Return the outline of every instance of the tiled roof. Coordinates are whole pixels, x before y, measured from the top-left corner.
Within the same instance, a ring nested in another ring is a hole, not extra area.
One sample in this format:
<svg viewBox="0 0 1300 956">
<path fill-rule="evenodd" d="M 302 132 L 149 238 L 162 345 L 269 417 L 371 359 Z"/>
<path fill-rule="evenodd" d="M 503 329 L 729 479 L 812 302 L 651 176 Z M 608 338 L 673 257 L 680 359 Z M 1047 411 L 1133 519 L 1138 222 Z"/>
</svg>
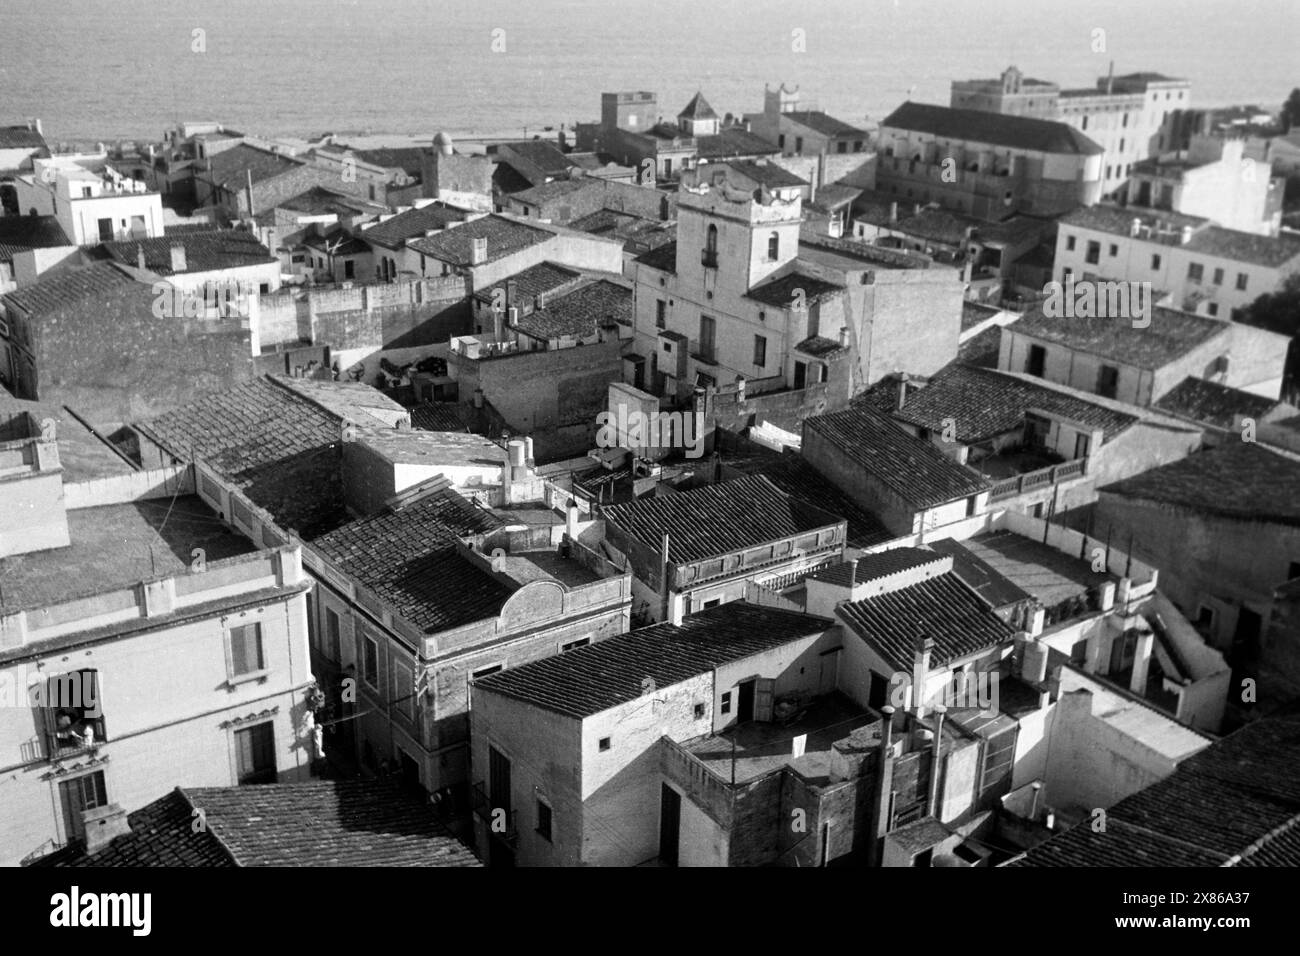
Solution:
<svg viewBox="0 0 1300 956">
<path fill-rule="evenodd" d="M 586 177 L 559 179 L 537 185 L 513 194 L 511 198 L 519 201 L 536 205 L 553 202 L 586 190 L 603 190 L 603 183 L 599 180 Z"/>
<path fill-rule="evenodd" d="M 136 280 L 112 263 L 96 263 L 96 264 L 58 271 L 41 277 L 34 283 L 12 291 L 5 295 L 5 300 L 30 313 L 38 313 L 101 295 L 126 285 L 137 284 Z M 141 286 L 147 292 L 148 286 Z"/>
<path fill-rule="evenodd" d="M 807 205 L 826 211 L 831 211 L 835 209 L 855 202 L 861 195 L 863 190 L 859 188 L 835 184 L 820 186 L 815 192 L 814 199 Z"/>
<path fill-rule="evenodd" d="M 423 495 L 410 502 L 349 523 L 312 542 L 341 572 L 350 575 L 391 604 L 406 620 L 430 634 L 491 617 L 498 612 L 512 591 L 456 552 L 459 536 L 489 531 L 502 525 L 500 521 L 447 487 Z"/>
<path fill-rule="evenodd" d="M 581 719 L 642 697 L 642 679 L 650 677 L 660 690 L 731 663 L 824 631 L 832 623 L 824 619 L 735 601 L 684 618 L 680 626 L 662 623 L 494 674 L 475 682 L 475 689 L 499 694 L 560 714 Z"/>
<path fill-rule="evenodd" d="M 313 214 L 320 213 L 350 214 L 356 212 L 385 212 L 388 208 L 382 204 L 365 200 L 358 197 L 335 192 L 320 186 L 315 186 L 281 202 L 275 208 L 297 212 Z M 175 231 L 174 227 L 168 226 L 166 231 L 170 234 Z"/>
<path fill-rule="evenodd" d="M 965 332 L 971 328 L 999 314 L 1000 310 L 997 308 L 973 302 L 964 299 L 961 324 L 961 331 Z"/>
<path fill-rule="evenodd" d="M 551 262 L 543 262 L 521 271 L 492 285 L 476 290 L 473 298 L 490 305 L 497 290 L 506 291 L 508 281 L 514 281 L 516 285 L 516 294 L 522 301 L 530 301 L 542 294 L 561 287 L 580 278 L 580 273 Z"/>
<path fill-rule="evenodd" d="M 402 213 L 361 231 L 359 235 L 364 241 L 393 249 L 401 248 L 407 239 L 422 237 L 430 230 L 442 230 L 465 220 L 467 214 L 463 211 L 447 207 L 434 203 Z"/>
<path fill-rule="evenodd" d="M 421 173 L 421 158 L 425 151 L 423 147 L 396 147 L 361 149 L 346 146 L 342 147 L 352 153 L 358 160 L 388 169 L 400 169 L 409 175 L 418 178 Z"/>
<path fill-rule="evenodd" d="M 1095 317 L 1089 318 L 1049 317 L 1040 305 L 1028 311 L 1007 329 L 1013 333 L 1021 333 L 1126 365 L 1158 370 L 1214 338 L 1229 333 L 1228 322 L 1161 307 L 1152 307 L 1149 327 L 1136 329 L 1126 318 Z"/>
<path fill-rule="evenodd" d="M 922 508 L 928 508 L 960 498 L 976 495 L 989 489 L 989 483 L 974 472 L 946 456 L 929 442 L 910 435 L 886 416 L 864 403 L 840 412 L 805 419 L 805 428 L 822 436 L 903 500 Z"/>
<path fill-rule="evenodd" d="M 272 514 L 281 527 L 295 531 L 307 540 L 346 521 L 340 473 L 342 427 L 340 417 L 320 407 L 271 378 L 263 377 L 203 398 L 136 426 L 137 430 L 183 459 L 199 458 L 242 489 L 249 499 Z"/>
<path fill-rule="evenodd" d="M 1061 218 L 1060 225 L 1077 227 L 1124 237 L 1130 237 L 1134 219 L 1140 219 L 1143 226 L 1162 231 L 1159 235 L 1143 235 L 1144 240 L 1173 245 L 1180 244 L 1182 231 L 1186 226 L 1196 230 L 1208 224 L 1208 219 L 1167 211 L 1156 212 L 1142 208 L 1130 208 L 1122 209 L 1114 206 L 1097 205 L 1089 207 L 1081 207 L 1071 211 Z"/>
<path fill-rule="evenodd" d="M 661 245 L 640 256 L 634 261 L 665 272 L 675 273 L 677 245 L 676 239 Z"/>
<path fill-rule="evenodd" d="M 797 455 L 783 455 L 763 460 L 744 470 L 765 477 L 781 491 L 847 521 L 846 544 L 850 547 L 863 548 L 882 543 L 895 537 L 878 517 L 859 507 L 833 484 L 825 478 L 805 459 Z"/>
<path fill-rule="evenodd" d="M 870 552 L 862 555 L 857 559 L 854 583 L 864 583 L 902 571 L 942 561 L 943 556 L 933 551 L 915 547 L 899 547 L 877 552 Z M 842 586 L 848 586 L 850 563 L 846 561 L 831 566 L 810 576 L 814 580 Z"/>
<path fill-rule="evenodd" d="M 1039 845 L 1012 861 L 1008 866 L 1300 866 L 1300 780 L 1293 771 L 1300 762 L 1300 716 L 1294 707 L 1256 720 L 1184 760 L 1171 775 L 1107 808 L 1107 827 L 1097 833 L 1087 820 Z"/>
<path fill-rule="evenodd" d="M 1103 441 L 1109 441 L 1137 422 L 1139 417 L 1079 398 L 1052 388 L 996 371 L 951 363 L 933 376 L 925 387 L 909 391 L 903 408 L 893 414 L 900 420 L 938 433 L 944 430 L 946 420 L 954 420 L 956 441 L 971 444 L 1024 428 L 1025 414 L 1032 409 L 1043 410 L 1103 431 Z"/>
<path fill-rule="evenodd" d="M 42 134 L 24 125 L 0 127 L 0 149 L 13 149 L 42 148 L 46 146 L 46 142 Z"/>
<path fill-rule="evenodd" d="M 865 138 L 867 133 L 863 130 L 841 121 L 821 111 L 793 111 L 780 114 L 823 135 L 835 138 L 841 138 L 853 136 Z"/>
<path fill-rule="evenodd" d="M 232 855 L 210 830 L 204 828 L 194 831 L 194 807 L 183 790 L 178 788 L 127 816 L 131 833 L 117 837 L 93 856 L 86 854 L 81 843 L 72 844 L 35 862 L 34 867 L 231 867 L 239 865 Z"/>
<path fill-rule="evenodd" d="M 1157 409 L 1220 428 L 1233 428 L 1235 414 L 1260 419 L 1283 404 L 1278 400 L 1267 398 L 1221 384 L 1189 376 L 1153 404 Z"/>
<path fill-rule="evenodd" d="M 997 646 L 1012 639 L 1014 631 L 953 573 L 949 572 L 906 587 L 840 606 L 836 611 L 849 626 L 890 664 L 900 670 L 911 672 L 918 636 L 934 639 L 931 668 L 941 668 L 953 661 Z"/>
<path fill-rule="evenodd" d="M 772 306 L 783 308 L 793 308 L 796 300 L 796 290 L 802 290 L 804 303 L 809 306 L 815 303 L 835 296 L 844 292 L 844 287 L 840 286 L 803 272 L 793 271 L 751 289 L 746 293 L 747 297 Z"/>
<path fill-rule="evenodd" d="M 479 866 L 477 859 L 439 822 L 425 801 L 389 781 L 354 779 L 215 788 L 179 788 L 127 817 L 132 833 L 118 837 L 93 857 L 77 849 L 64 850 L 39 862 L 43 866 Z M 194 832 L 194 810 L 201 810 L 206 826 Z"/>
<path fill-rule="evenodd" d="M 1194 234 L 1182 248 L 1187 251 L 1273 268 L 1278 268 L 1300 257 L 1300 237 L 1284 233 L 1274 237 L 1264 236 L 1225 228 L 1214 225 Z"/>
<path fill-rule="evenodd" d="M 1104 149 L 1082 133 L 1064 123 L 1033 118 L 938 106 L 907 101 L 880 123 L 881 128 L 897 128 L 941 137 L 1051 153 L 1094 155 L 1102 153 Z"/>
<path fill-rule="evenodd" d="M 342 227 L 336 226 L 321 234 L 309 233 L 301 239 L 301 245 L 320 251 L 332 256 L 354 256 L 368 253 L 371 249 L 365 242 L 346 231 Z"/>
<path fill-rule="evenodd" d="M 12 260 L 16 253 L 39 248 L 48 248 L 73 245 L 55 216 L 0 216 L 0 261 Z"/>
<path fill-rule="evenodd" d="M 550 176 L 566 176 L 573 164 L 558 147 L 549 142 L 541 140 L 526 140 L 500 144 L 506 146 L 518 156 L 535 166 L 544 174 Z"/>
<path fill-rule="evenodd" d="M 951 245 L 959 245 L 965 241 L 968 230 L 976 226 L 979 220 L 946 210 L 927 208 L 918 213 L 890 225 L 891 229 L 906 235 Z"/>
<path fill-rule="evenodd" d="M 593 335 L 599 326 L 608 321 L 630 326 L 633 320 L 633 292 L 624 286 L 602 279 L 590 283 L 548 301 L 544 308 L 539 308 L 519 319 L 515 327 L 527 335 L 543 339 L 555 339 L 565 336 L 583 337 Z"/>
<path fill-rule="evenodd" d="M 144 251 L 146 269 L 163 276 L 176 274 L 172 267 L 171 250 L 174 245 L 185 249 L 185 272 L 206 272 L 277 262 L 276 257 L 251 233 L 244 230 L 230 229 L 226 230 L 197 232 L 181 235 L 118 241 L 103 243 L 102 247 L 115 259 L 129 266 L 137 266 L 140 249 Z"/>
<path fill-rule="evenodd" d="M 470 267 L 472 260 L 473 241 L 477 238 L 487 238 L 487 255 L 481 264 L 493 262 L 506 256 L 546 241 L 552 237 L 553 233 L 494 215 L 490 215 L 451 228 L 432 236 L 410 242 L 409 247 L 418 252 L 460 267 Z"/>
<path fill-rule="evenodd" d="M 455 402 L 425 402 L 410 409 L 412 428 L 432 431 L 465 432 L 469 430 L 461 421 L 458 412 L 459 404 Z"/>
<path fill-rule="evenodd" d="M 773 163 L 748 160 L 735 160 L 724 163 L 709 164 L 700 171 L 701 178 L 711 181 L 715 170 L 719 172 L 725 169 L 729 169 L 748 179 L 771 188 L 778 188 L 808 185 L 807 181 Z"/>
<path fill-rule="evenodd" d="M 1103 493 L 1158 502 L 1208 514 L 1248 521 L 1265 521 L 1295 526 L 1300 525 L 1300 461 L 1269 450 L 1257 443 L 1234 441 L 1100 488 Z"/>
<path fill-rule="evenodd" d="M 231 190 L 237 190 L 245 187 L 250 173 L 255 184 L 306 164 L 301 161 L 241 142 L 210 157 L 211 171 L 199 166 L 196 172 L 198 177 Z"/>
<path fill-rule="evenodd" d="M 704 119 L 717 119 L 718 115 L 703 97 L 702 92 L 697 92 L 679 114 L 677 118 Z"/>
<path fill-rule="evenodd" d="M 703 135 L 697 136 L 697 155 L 702 159 L 716 160 L 736 156 L 770 155 L 781 153 L 780 148 L 758 135 L 738 127 L 728 127 L 720 130 L 718 134 Z"/>
<path fill-rule="evenodd" d="M 823 359 L 843 351 L 847 351 L 846 347 L 840 345 L 838 341 L 819 336 L 811 336 L 800 341 L 794 346 L 795 350 L 810 356 Z"/>
<path fill-rule="evenodd" d="M 604 507 L 602 513 L 607 522 L 615 524 L 632 538 L 657 551 L 661 547 L 664 533 L 670 534 L 670 561 L 676 563 L 696 561 L 764 544 L 779 539 L 833 526 L 843 520 L 783 493 L 769 479 L 759 476 L 749 476 L 689 491 Z"/>
</svg>

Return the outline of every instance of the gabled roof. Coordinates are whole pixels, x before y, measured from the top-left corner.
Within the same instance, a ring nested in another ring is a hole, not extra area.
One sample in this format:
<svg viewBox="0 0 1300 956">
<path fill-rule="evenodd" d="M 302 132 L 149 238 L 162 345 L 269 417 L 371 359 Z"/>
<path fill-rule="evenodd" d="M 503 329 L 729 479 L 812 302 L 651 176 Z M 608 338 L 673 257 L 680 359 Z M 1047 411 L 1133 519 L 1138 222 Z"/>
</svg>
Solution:
<svg viewBox="0 0 1300 956">
<path fill-rule="evenodd" d="M 864 583 L 902 571 L 936 563 L 944 559 L 944 555 L 923 548 L 907 547 L 899 547 L 877 552 L 868 552 L 856 559 L 856 566 L 853 583 Z M 833 565 L 810 576 L 810 579 L 842 586 L 850 584 L 850 561 Z"/>
<path fill-rule="evenodd" d="M 676 239 L 664 243 L 637 257 L 636 262 L 658 270 L 675 274 L 677 246 Z"/>
<path fill-rule="evenodd" d="M 717 119 L 718 115 L 703 97 L 702 92 L 697 92 L 679 114 L 677 118 L 700 119 Z"/>
<path fill-rule="evenodd" d="M 907 101 L 880 123 L 881 128 L 896 128 L 925 133 L 947 139 L 962 140 L 1050 153 L 1084 155 L 1095 155 L 1103 153 L 1103 148 L 1079 131 L 1064 123 L 1033 118 L 938 106 Z"/>
<path fill-rule="evenodd" d="M 1300 526 L 1300 461 L 1270 450 L 1255 442 L 1234 441 L 1103 487 L 1100 492 L 1128 498 L 1152 501 L 1206 514 L 1246 521 L 1259 521 Z"/>
<path fill-rule="evenodd" d="M 421 158 L 425 151 L 423 147 L 394 147 L 359 149 L 349 146 L 339 146 L 353 154 L 358 160 L 388 169 L 400 169 L 412 177 L 419 177 L 421 173 Z"/>
<path fill-rule="evenodd" d="M 295 391 L 286 380 L 267 376 L 213 394 L 135 426 L 139 432 L 184 460 L 200 459 L 240 487 L 253 503 L 267 510 L 281 527 L 293 531 L 308 540 L 346 521 L 340 472 L 342 417 Z M 312 383 L 324 386 L 342 383 Z"/>
<path fill-rule="evenodd" d="M 493 674 L 474 683 L 475 690 L 498 694 L 579 720 L 643 697 L 642 681 L 649 676 L 659 691 L 719 667 L 825 631 L 832 623 L 826 619 L 735 601 L 684 618 L 680 627 L 665 622 Z"/>
<path fill-rule="evenodd" d="M 0 127 L 0 149 L 25 149 L 30 148 L 37 149 L 46 147 L 46 142 L 42 134 L 24 125 Z"/>
<path fill-rule="evenodd" d="M 479 866 L 475 856 L 440 823 L 427 802 L 385 779 L 356 779 L 214 788 L 178 788 L 128 816 L 131 832 L 118 837 L 92 856 L 78 844 L 59 851 L 35 863 L 41 867 L 260 866 Z M 194 828 L 195 810 L 201 810 L 206 826 Z"/>
<path fill-rule="evenodd" d="M 1206 227 L 1209 219 L 1163 210 L 1157 211 L 1138 207 L 1120 208 L 1113 206 L 1095 205 L 1090 207 L 1080 207 L 1071 211 L 1060 219 L 1060 226 L 1073 226 L 1125 237 L 1131 236 L 1133 222 L 1136 218 L 1147 231 L 1141 237 L 1143 241 L 1156 242 L 1166 245 L 1178 245 L 1181 241 L 1182 230 L 1189 227 L 1194 231 Z"/>
<path fill-rule="evenodd" d="M 497 291 L 505 292 L 509 281 L 515 282 L 515 293 L 519 300 L 528 301 L 581 278 L 581 273 L 549 261 L 532 266 L 489 286 L 476 290 L 474 298 L 482 303 L 491 304 Z"/>
<path fill-rule="evenodd" d="M 514 326 L 520 331 L 535 338 L 551 340 L 566 336 L 587 337 L 595 334 L 598 327 L 607 322 L 631 326 L 633 321 L 633 294 L 630 288 L 602 279 L 584 285 L 575 290 L 548 300 L 545 306 L 534 310 L 518 319 Z"/>
<path fill-rule="evenodd" d="M 614 524 L 637 542 L 658 551 L 665 533 L 670 535 L 669 560 L 675 564 L 698 561 L 761 545 L 787 537 L 835 526 L 843 519 L 783 493 L 766 477 L 750 476 L 662 497 L 643 498 L 626 504 L 607 506 L 602 511 L 607 523 Z"/>
<path fill-rule="evenodd" d="M 1259 235 L 1213 225 L 1194 234 L 1182 248 L 1188 252 L 1203 253 L 1207 255 L 1272 268 L 1278 268 L 1300 258 L 1300 236 L 1284 233 L 1274 237 Z"/>
<path fill-rule="evenodd" d="M 808 306 L 843 293 L 845 288 L 797 269 L 750 289 L 745 297 L 779 308 L 793 308 L 797 299 L 797 290 L 801 290 L 803 303 Z"/>
<path fill-rule="evenodd" d="M 779 154 L 782 149 L 758 135 L 739 127 L 725 127 L 716 134 L 697 135 L 697 155 L 702 159 L 715 160 L 730 157 Z"/>
<path fill-rule="evenodd" d="M 171 250 L 175 245 L 185 249 L 185 273 L 215 271 L 277 262 L 276 258 L 252 233 L 237 229 L 194 232 L 179 235 L 107 242 L 101 246 L 112 258 L 129 266 L 137 266 L 140 249 L 145 253 L 145 269 L 163 276 L 177 274 L 172 267 Z"/>
<path fill-rule="evenodd" d="M 434 633 L 495 616 L 513 591 L 456 552 L 460 536 L 492 531 L 503 523 L 448 487 L 421 495 L 416 500 L 357 519 L 315 540 L 313 544 L 340 572 L 349 575 L 390 603 L 406 620 L 427 633 Z"/>
<path fill-rule="evenodd" d="M 512 194 L 511 198 L 521 202 L 537 205 L 558 201 L 578 193 L 589 190 L 603 191 L 604 183 L 600 180 L 584 176 L 575 178 L 558 179 L 537 185 Z"/>
<path fill-rule="evenodd" d="M 1300 866 L 1300 782 L 1293 771 L 1300 762 L 1300 714 L 1293 705 L 1282 712 L 1259 718 L 1181 762 L 1173 774 L 1116 803 L 1106 811 L 1107 826 L 1098 833 L 1087 820 L 1031 849 L 1006 865 L 1014 867 L 1076 866 Z"/>
<path fill-rule="evenodd" d="M 699 170 L 700 180 L 711 182 L 715 173 L 723 173 L 728 170 L 732 170 L 744 178 L 771 188 L 780 188 L 809 185 L 807 181 L 797 176 L 774 163 L 740 159 L 719 163 L 711 163 Z"/>
<path fill-rule="evenodd" d="M 531 164 L 547 177 L 562 177 L 568 175 L 568 170 L 574 165 L 557 146 L 550 142 L 542 140 L 524 140 L 497 144 L 509 148 L 515 155 Z"/>
<path fill-rule="evenodd" d="M 935 432 L 943 432 L 946 419 L 955 421 L 957 442 L 972 444 L 1023 428 L 1026 413 L 1033 409 L 1043 410 L 1103 431 L 1103 441 L 1109 441 L 1139 421 L 1139 415 L 1127 413 L 1071 395 L 1053 388 L 998 371 L 951 363 L 934 375 L 925 387 L 909 391 L 903 408 L 893 413 L 895 418 Z"/>
<path fill-rule="evenodd" d="M 1229 335 L 1230 325 L 1225 321 L 1160 307 L 1152 307 L 1149 327 L 1135 329 L 1128 318 L 1094 317 L 1048 317 L 1041 306 L 1035 306 L 1005 330 L 1012 334 L 1020 333 L 1126 365 L 1158 370 L 1216 337 Z"/>
<path fill-rule="evenodd" d="M 846 543 L 849 547 L 864 548 L 882 543 L 895 537 L 877 516 L 861 508 L 824 477 L 805 459 L 798 455 L 786 454 L 759 461 L 742 469 L 748 473 L 765 477 L 781 491 L 847 521 Z"/>
<path fill-rule="evenodd" d="M 272 178 L 290 170 L 306 165 L 303 161 L 241 142 L 210 157 L 211 171 L 199 166 L 195 173 L 198 177 L 228 189 L 237 190 L 246 186 L 249 173 L 254 184 Z"/>
<path fill-rule="evenodd" d="M 41 277 L 34 283 L 12 291 L 4 295 L 5 301 L 31 313 L 39 313 L 79 302 L 134 284 L 141 284 L 147 293 L 148 287 L 138 282 L 115 264 L 104 262 L 57 271 Z"/>
<path fill-rule="evenodd" d="M 365 242 L 393 249 L 400 249 L 408 239 L 424 236 L 427 231 L 445 229 L 466 219 L 468 214 L 463 211 L 434 203 L 406 211 L 362 230 L 358 235 Z"/>
<path fill-rule="evenodd" d="M 475 238 L 487 238 L 487 255 L 481 264 L 485 264 L 546 241 L 552 237 L 553 233 L 494 215 L 489 215 L 451 228 L 426 238 L 410 241 L 409 248 L 457 267 L 470 267 L 472 263 L 472 252 Z"/>
<path fill-rule="evenodd" d="M 835 138 L 857 137 L 866 138 L 866 131 L 841 121 L 822 111 L 790 111 L 780 114 L 783 118 L 787 118 L 828 137 Z"/>
<path fill-rule="evenodd" d="M 991 488 L 987 480 L 942 453 L 929 442 L 910 435 L 887 416 L 864 403 L 843 411 L 804 419 L 804 430 L 819 434 L 900 498 L 916 507 L 927 508 L 978 494 Z"/>
<path fill-rule="evenodd" d="M 911 673 L 918 638 L 924 636 L 934 640 L 930 668 L 942 668 L 951 662 L 995 647 L 1012 639 L 1015 632 L 951 571 L 905 587 L 839 606 L 836 612 L 854 632 L 896 669 Z"/>
<path fill-rule="evenodd" d="M 73 245 L 56 218 L 52 216 L 0 216 L 0 261 L 11 261 L 16 253 L 39 248 L 49 248 Z"/>
<path fill-rule="evenodd" d="M 1234 427 L 1235 416 L 1245 416 L 1259 420 L 1282 405 L 1282 401 L 1268 398 L 1217 383 L 1189 376 L 1154 403 L 1154 408 L 1222 429 Z"/>
</svg>

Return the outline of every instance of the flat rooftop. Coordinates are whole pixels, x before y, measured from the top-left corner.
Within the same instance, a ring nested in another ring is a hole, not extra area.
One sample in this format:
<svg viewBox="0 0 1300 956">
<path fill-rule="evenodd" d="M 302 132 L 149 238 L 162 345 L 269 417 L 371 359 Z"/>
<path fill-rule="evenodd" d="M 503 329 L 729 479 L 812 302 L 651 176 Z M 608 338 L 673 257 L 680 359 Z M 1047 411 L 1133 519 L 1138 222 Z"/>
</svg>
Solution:
<svg viewBox="0 0 1300 956">
<path fill-rule="evenodd" d="M 570 587 L 578 587 L 601 580 L 601 576 L 575 560 L 562 557 L 553 551 L 537 551 L 507 554 L 504 569 L 507 574 L 522 585 L 539 580 L 556 580 Z"/>
<path fill-rule="evenodd" d="M 203 549 L 207 563 L 258 551 L 251 542 L 227 528 L 198 496 L 188 495 L 175 498 L 162 498 L 69 511 L 67 517 L 72 544 L 68 547 L 0 558 L 0 607 L 13 608 L 55 604 L 182 572 L 191 567 L 193 549 Z"/>
<path fill-rule="evenodd" d="M 0 421 L 23 412 L 31 413 L 39 424 L 49 418 L 55 422 L 55 436 L 64 483 L 77 483 L 116 475 L 132 473 L 136 470 L 62 406 L 16 399 L 0 388 Z"/>
<path fill-rule="evenodd" d="M 731 781 L 733 759 L 735 764 L 734 781 L 742 784 L 788 765 L 816 785 L 829 782 L 832 744 L 847 737 L 856 729 L 879 721 L 879 716 L 859 706 L 837 692 L 814 700 L 810 708 L 798 719 L 790 723 L 751 721 L 721 732 L 685 741 L 682 746 L 722 779 Z M 807 733 L 804 755 L 798 758 L 793 757 L 793 739 Z"/>
<path fill-rule="evenodd" d="M 1115 579 L 1109 574 L 1093 572 L 1090 563 L 1033 540 L 1008 531 L 1000 531 L 978 535 L 960 542 L 962 546 L 1007 581 L 1050 608 L 1106 581 Z"/>
</svg>

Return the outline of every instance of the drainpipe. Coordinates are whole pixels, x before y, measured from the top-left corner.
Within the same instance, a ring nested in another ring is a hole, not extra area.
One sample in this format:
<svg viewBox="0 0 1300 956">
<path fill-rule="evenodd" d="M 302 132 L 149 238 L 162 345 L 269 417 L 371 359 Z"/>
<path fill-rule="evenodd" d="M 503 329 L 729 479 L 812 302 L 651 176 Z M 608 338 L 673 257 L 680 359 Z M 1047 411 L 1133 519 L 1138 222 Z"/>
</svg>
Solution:
<svg viewBox="0 0 1300 956">
<path fill-rule="evenodd" d="M 942 729 L 946 706 L 941 703 L 934 707 L 934 738 L 933 742 L 930 787 L 928 815 L 937 817 L 938 811 L 939 783 L 942 759 Z"/>
</svg>

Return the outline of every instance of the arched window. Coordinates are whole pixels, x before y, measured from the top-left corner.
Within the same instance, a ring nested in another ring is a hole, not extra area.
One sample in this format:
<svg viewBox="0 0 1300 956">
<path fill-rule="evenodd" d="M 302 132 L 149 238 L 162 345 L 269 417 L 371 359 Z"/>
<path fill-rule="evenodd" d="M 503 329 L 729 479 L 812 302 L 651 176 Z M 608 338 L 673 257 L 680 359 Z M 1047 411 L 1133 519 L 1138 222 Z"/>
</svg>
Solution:
<svg viewBox="0 0 1300 956">
<path fill-rule="evenodd" d="M 768 260 L 777 260 L 779 257 L 780 240 L 778 232 L 773 232 L 769 235 L 768 242 Z"/>
<path fill-rule="evenodd" d="M 706 250 L 711 253 L 716 254 L 717 250 L 717 243 L 718 231 L 716 225 L 710 224 L 708 227 L 706 241 Z"/>
</svg>

